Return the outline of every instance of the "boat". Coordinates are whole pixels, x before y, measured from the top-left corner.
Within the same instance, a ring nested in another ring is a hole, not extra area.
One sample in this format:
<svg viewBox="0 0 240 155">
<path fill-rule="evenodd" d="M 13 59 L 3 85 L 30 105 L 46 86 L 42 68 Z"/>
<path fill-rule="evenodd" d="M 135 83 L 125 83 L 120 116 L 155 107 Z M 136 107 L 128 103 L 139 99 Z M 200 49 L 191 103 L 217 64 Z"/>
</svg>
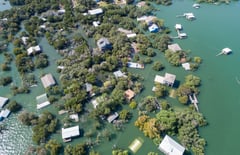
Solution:
<svg viewBox="0 0 240 155">
<path fill-rule="evenodd" d="M 196 3 L 195 4 L 194 2 L 193 7 L 197 9 L 200 8 L 200 4 Z"/>
</svg>

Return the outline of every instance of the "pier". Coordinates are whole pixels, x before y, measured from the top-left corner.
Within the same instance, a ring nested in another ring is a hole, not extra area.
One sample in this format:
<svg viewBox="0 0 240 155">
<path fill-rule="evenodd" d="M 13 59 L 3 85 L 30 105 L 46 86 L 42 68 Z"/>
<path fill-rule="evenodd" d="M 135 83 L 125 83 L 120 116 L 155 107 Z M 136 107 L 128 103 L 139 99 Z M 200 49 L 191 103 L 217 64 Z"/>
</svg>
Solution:
<svg viewBox="0 0 240 155">
<path fill-rule="evenodd" d="M 191 95 L 189 95 L 189 100 L 190 98 L 191 103 L 193 103 L 197 111 L 199 112 L 199 109 L 197 103 L 198 105 L 198 101 L 195 94 L 193 94 L 193 99 Z"/>
</svg>

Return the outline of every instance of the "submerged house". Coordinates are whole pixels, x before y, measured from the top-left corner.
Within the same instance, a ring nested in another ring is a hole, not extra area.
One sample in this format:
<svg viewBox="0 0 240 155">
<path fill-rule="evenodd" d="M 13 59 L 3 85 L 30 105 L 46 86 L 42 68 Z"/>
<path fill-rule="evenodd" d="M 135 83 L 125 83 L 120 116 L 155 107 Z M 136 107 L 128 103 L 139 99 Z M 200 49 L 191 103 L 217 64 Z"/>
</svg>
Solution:
<svg viewBox="0 0 240 155">
<path fill-rule="evenodd" d="M 181 24 L 176 24 L 175 27 L 176 30 L 182 30 L 182 28 L 183 28 Z"/>
<path fill-rule="evenodd" d="M 1 121 L 5 118 L 6 118 L 10 115 L 11 111 L 7 109 L 5 109 L 1 111 L 0 114 L 0 121 Z"/>
<path fill-rule="evenodd" d="M 230 54 L 232 51 L 230 48 L 224 48 L 223 50 L 222 48 L 222 53 L 226 55 Z"/>
<path fill-rule="evenodd" d="M 48 99 L 46 92 L 45 94 L 43 94 L 39 96 L 36 97 L 37 105 L 37 109 L 40 109 L 45 107 L 51 104 Z"/>
<path fill-rule="evenodd" d="M 27 49 L 28 56 L 29 55 L 31 55 L 32 54 L 41 52 L 41 49 L 39 45 L 35 46 L 33 46 Z"/>
<path fill-rule="evenodd" d="M 186 19 L 190 20 L 194 20 L 195 18 L 194 14 L 192 13 L 184 13 L 183 16 L 185 16 Z"/>
<path fill-rule="evenodd" d="M 125 91 L 125 96 L 129 101 L 135 96 L 135 92 L 130 89 L 129 89 Z"/>
<path fill-rule="evenodd" d="M 48 73 L 50 74 L 47 74 L 42 77 L 41 76 L 41 81 L 43 85 L 44 89 L 45 88 L 55 85 L 56 83 L 52 75 L 53 74 Z"/>
<path fill-rule="evenodd" d="M 161 151 L 166 155 L 183 155 L 183 154 L 185 150 L 185 148 L 174 140 L 174 138 L 173 140 L 170 136 L 166 135 L 160 144 L 158 148 Z"/>
<path fill-rule="evenodd" d="M 176 43 L 173 44 L 169 45 L 168 44 L 168 49 L 172 51 L 173 52 L 181 51 L 182 50 L 180 46 Z"/>
<path fill-rule="evenodd" d="M 101 50 L 102 51 L 107 50 L 112 48 L 111 44 L 108 39 L 103 37 L 104 38 L 100 38 L 97 42 L 97 45 L 100 51 Z"/>
<path fill-rule="evenodd" d="M 156 75 L 154 81 L 154 82 L 167 85 L 172 87 L 174 84 L 176 77 L 176 75 L 168 73 L 165 73 L 165 76 Z"/>
<path fill-rule="evenodd" d="M 71 140 L 71 138 L 74 137 L 81 135 L 80 134 L 79 126 L 77 126 L 79 125 L 67 128 L 62 128 L 62 138 L 64 142 L 72 141 Z"/>
</svg>

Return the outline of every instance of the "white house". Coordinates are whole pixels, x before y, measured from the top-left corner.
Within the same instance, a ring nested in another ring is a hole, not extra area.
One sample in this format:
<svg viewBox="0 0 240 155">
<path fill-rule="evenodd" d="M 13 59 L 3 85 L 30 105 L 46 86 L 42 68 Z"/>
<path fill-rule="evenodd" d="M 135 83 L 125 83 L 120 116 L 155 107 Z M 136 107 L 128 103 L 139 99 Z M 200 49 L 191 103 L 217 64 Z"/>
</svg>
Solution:
<svg viewBox="0 0 240 155">
<path fill-rule="evenodd" d="M 33 46 L 27 49 L 28 56 L 29 55 L 30 55 L 34 53 L 35 51 L 37 53 L 41 51 L 41 49 L 39 45 L 35 46 Z"/>
<path fill-rule="evenodd" d="M 177 142 L 167 135 L 166 135 L 160 144 L 158 148 L 161 151 L 165 154 L 168 155 L 183 155 L 183 154 L 185 150 L 185 148 L 179 144 Z"/>
<path fill-rule="evenodd" d="M 114 76 L 117 78 L 124 77 L 128 77 L 120 70 L 113 72 Z"/>
<path fill-rule="evenodd" d="M 175 27 L 176 30 L 182 30 L 182 25 L 180 24 L 176 24 Z"/>
<path fill-rule="evenodd" d="M 185 70 L 191 70 L 190 63 L 183 63 L 182 66 Z"/>
<path fill-rule="evenodd" d="M 27 40 L 30 38 L 28 37 L 24 37 L 24 35 L 21 39 L 24 45 L 27 45 Z"/>
<path fill-rule="evenodd" d="M 93 21 L 93 25 L 94 27 L 98 27 L 100 25 L 100 21 Z"/>
<path fill-rule="evenodd" d="M 64 140 L 74 137 L 81 135 L 80 134 L 79 126 L 77 126 L 79 125 L 68 128 L 62 128 L 62 139 Z"/>
<path fill-rule="evenodd" d="M 228 54 L 229 54 L 233 51 L 229 48 L 224 48 L 223 50 L 222 48 L 222 53 L 227 55 Z"/>
<path fill-rule="evenodd" d="M 185 15 L 186 19 L 191 20 L 195 19 L 195 17 L 193 13 L 184 13 L 184 17 Z"/>
<path fill-rule="evenodd" d="M 116 119 L 117 119 L 119 115 L 116 111 L 114 114 L 110 115 L 107 119 L 109 123 L 111 123 Z"/>
</svg>

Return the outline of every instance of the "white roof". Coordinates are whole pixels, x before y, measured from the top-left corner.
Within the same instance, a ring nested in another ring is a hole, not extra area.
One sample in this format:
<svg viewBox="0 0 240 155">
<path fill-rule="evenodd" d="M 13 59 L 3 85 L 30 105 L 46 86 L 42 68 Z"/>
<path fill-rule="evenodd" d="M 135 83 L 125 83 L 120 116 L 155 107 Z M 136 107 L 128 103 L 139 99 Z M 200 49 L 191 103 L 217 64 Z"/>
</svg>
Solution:
<svg viewBox="0 0 240 155">
<path fill-rule="evenodd" d="M 39 96 L 36 97 L 37 103 L 37 109 L 40 109 L 49 105 L 50 105 L 50 101 L 49 103 L 48 99 L 46 92 L 45 94 L 43 94 Z"/>
<path fill-rule="evenodd" d="M 65 139 L 73 137 L 78 136 L 80 135 L 79 126 L 78 125 L 73 127 L 63 129 L 65 128 L 62 128 L 62 139 Z"/>
<path fill-rule="evenodd" d="M 155 82 L 163 84 L 165 84 L 164 79 L 164 77 L 159 75 L 156 75 L 154 81 Z"/>
<path fill-rule="evenodd" d="M 127 34 L 127 37 L 130 38 L 136 37 L 136 33 L 131 33 L 133 34 Z"/>
<path fill-rule="evenodd" d="M 95 110 L 99 104 L 99 101 L 98 103 L 96 99 L 92 101 L 92 103 Z"/>
<path fill-rule="evenodd" d="M 133 68 L 140 68 L 141 69 L 145 67 L 141 64 L 133 62 L 129 62 L 127 63 L 128 67 Z"/>
<path fill-rule="evenodd" d="M 97 8 L 99 9 L 88 10 L 88 13 L 91 15 L 95 15 L 103 13 L 103 10 L 101 8 Z"/>
<path fill-rule="evenodd" d="M 29 37 L 24 37 L 24 35 L 21 39 L 24 45 L 28 44 L 27 43 L 27 39 L 28 41 Z"/>
<path fill-rule="evenodd" d="M 176 43 L 173 44 L 169 45 L 168 44 L 168 49 L 169 49 L 174 52 L 181 51 L 182 50 L 180 46 Z"/>
<path fill-rule="evenodd" d="M 182 37 L 186 37 L 188 35 L 185 33 L 179 33 L 179 36 Z"/>
<path fill-rule="evenodd" d="M 1 117 L 7 118 L 9 116 L 10 112 L 10 110 L 6 109 L 4 110 L 2 110 L 0 114 L 0 118 Z"/>
<path fill-rule="evenodd" d="M 183 154 L 185 150 L 185 148 L 179 144 L 177 142 L 167 135 L 166 135 L 162 141 L 159 146 L 159 149 L 164 153 L 168 155 L 183 155 Z"/>
<path fill-rule="evenodd" d="M 93 25 L 94 27 L 98 27 L 100 23 L 99 21 L 93 21 Z"/>
<path fill-rule="evenodd" d="M 51 104 L 49 101 L 44 102 L 39 104 L 37 104 L 37 109 L 40 109 L 47 106 Z"/>
<path fill-rule="evenodd" d="M 116 78 L 121 77 L 126 77 L 126 75 L 124 75 L 124 73 L 120 70 L 114 72 L 113 73 Z"/>
<path fill-rule="evenodd" d="M 45 89 L 46 88 L 48 87 L 56 84 L 54 79 L 52 75 L 53 74 L 48 73 L 50 74 L 47 74 L 42 77 L 41 76 L 41 81 Z"/>
<path fill-rule="evenodd" d="M 33 46 L 27 49 L 28 55 L 30 55 L 34 52 L 40 52 L 41 50 L 40 46 L 38 44 L 37 46 Z"/>
<path fill-rule="evenodd" d="M 0 108 L 1 108 L 7 103 L 8 99 L 9 98 L 1 97 L 0 95 Z"/>
<path fill-rule="evenodd" d="M 119 115 L 116 111 L 114 114 L 110 115 L 107 119 L 109 123 L 110 123 L 116 119 Z"/>
<path fill-rule="evenodd" d="M 149 31 L 152 32 L 157 31 L 158 30 L 158 26 L 156 24 L 152 24 L 149 28 L 148 26 Z"/>
<path fill-rule="evenodd" d="M 182 66 L 185 70 L 190 70 L 191 68 L 190 69 L 190 64 L 188 63 L 183 63 Z"/>
<path fill-rule="evenodd" d="M 176 75 L 168 73 L 165 73 L 164 81 L 170 83 L 174 83 L 175 79 L 176 79 Z"/>
</svg>

